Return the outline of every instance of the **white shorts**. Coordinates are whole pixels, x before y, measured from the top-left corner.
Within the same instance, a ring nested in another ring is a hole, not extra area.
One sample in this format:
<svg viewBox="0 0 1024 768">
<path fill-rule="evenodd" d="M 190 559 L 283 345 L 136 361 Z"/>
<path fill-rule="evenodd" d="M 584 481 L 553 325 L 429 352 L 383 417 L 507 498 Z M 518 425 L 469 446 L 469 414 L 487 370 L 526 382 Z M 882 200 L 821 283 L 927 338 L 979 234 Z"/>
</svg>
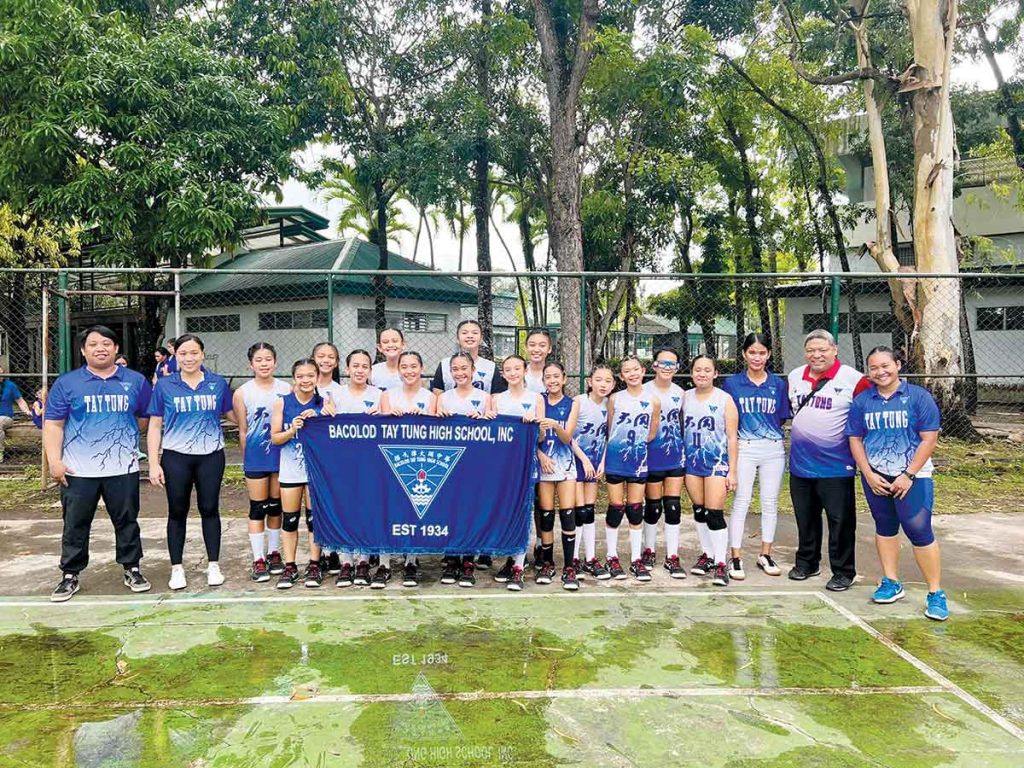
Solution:
<svg viewBox="0 0 1024 768">
<path fill-rule="evenodd" d="M 541 472 L 540 481 L 545 482 L 559 482 L 576 479 L 576 470 L 574 456 L 571 452 L 561 461 L 559 456 L 554 458 L 555 464 L 553 473 L 545 473 Z"/>
</svg>

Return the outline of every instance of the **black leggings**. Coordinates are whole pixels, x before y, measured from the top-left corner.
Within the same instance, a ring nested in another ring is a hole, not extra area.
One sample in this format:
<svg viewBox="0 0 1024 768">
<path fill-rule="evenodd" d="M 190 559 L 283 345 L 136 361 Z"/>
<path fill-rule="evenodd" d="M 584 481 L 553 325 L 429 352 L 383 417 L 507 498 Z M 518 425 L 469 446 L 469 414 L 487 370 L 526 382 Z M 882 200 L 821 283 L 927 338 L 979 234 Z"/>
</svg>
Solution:
<svg viewBox="0 0 1024 768">
<path fill-rule="evenodd" d="M 223 449 L 210 454 L 196 455 L 164 450 L 161 457 L 161 465 L 164 472 L 168 509 L 167 536 L 171 565 L 181 565 L 186 536 L 186 523 L 193 486 L 196 491 L 196 500 L 201 519 L 203 536 L 209 561 L 219 561 L 221 537 L 221 521 L 219 513 L 219 495 L 225 468 L 225 457 Z"/>
</svg>

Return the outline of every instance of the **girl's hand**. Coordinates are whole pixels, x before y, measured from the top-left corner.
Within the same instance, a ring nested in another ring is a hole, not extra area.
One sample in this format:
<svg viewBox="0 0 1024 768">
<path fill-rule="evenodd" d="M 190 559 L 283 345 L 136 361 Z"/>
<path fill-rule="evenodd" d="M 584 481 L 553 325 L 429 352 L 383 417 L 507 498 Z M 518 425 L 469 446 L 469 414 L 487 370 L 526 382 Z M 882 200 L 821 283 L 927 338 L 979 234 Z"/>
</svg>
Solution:
<svg viewBox="0 0 1024 768">
<path fill-rule="evenodd" d="M 149 469 L 149 480 L 152 485 L 160 487 L 164 487 L 165 483 L 164 473 L 161 466 L 154 460 Z"/>
<path fill-rule="evenodd" d="M 735 491 L 737 485 L 736 476 L 734 471 L 730 470 L 727 474 L 726 479 L 726 487 L 727 491 Z"/>
<path fill-rule="evenodd" d="M 329 398 L 325 398 L 324 403 L 321 409 L 321 414 L 328 416 L 333 416 L 337 415 L 337 411 L 333 401 Z"/>
<path fill-rule="evenodd" d="M 406 415 L 407 412 L 400 407 L 396 406 L 390 410 L 390 415 L 394 417 L 400 417 Z"/>
<path fill-rule="evenodd" d="M 303 426 L 305 418 L 305 414 L 309 411 L 304 411 L 303 413 L 295 417 L 292 422 L 291 427 L 293 434 L 297 434 L 298 432 Z"/>
<path fill-rule="evenodd" d="M 449 412 L 444 410 L 445 409 L 438 408 L 436 414 L 438 417 L 445 418 L 451 417 L 453 415 Z"/>
<path fill-rule="evenodd" d="M 605 464 L 603 459 L 597 468 L 595 474 L 595 479 L 599 480 L 603 478 L 605 474 Z"/>
<path fill-rule="evenodd" d="M 904 499 L 911 489 L 913 482 L 906 474 L 899 474 L 889 485 L 891 495 L 899 499 Z"/>
<path fill-rule="evenodd" d="M 559 425 L 554 419 L 548 418 L 544 418 L 539 420 L 539 424 L 542 429 L 549 430 L 553 430 Z"/>
<path fill-rule="evenodd" d="M 316 413 L 315 409 L 305 409 L 300 415 L 302 419 L 312 418 L 316 417 L 317 413 Z"/>
<path fill-rule="evenodd" d="M 370 409 L 365 412 L 366 415 L 376 415 L 380 414 L 380 409 L 378 405 Z"/>
<path fill-rule="evenodd" d="M 585 456 L 580 459 L 584 472 L 585 477 L 588 479 L 593 479 L 595 476 L 595 469 L 592 463 L 587 456 Z"/>
<path fill-rule="evenodd" d="M 540 453 L 539 458 L 541 470 L 543 474 L 549 474 L 553 473 L 555 467 L 552 459 L 544 453 Z"/>
<path fill-rule="evenodd" d="M 882 477 L 873 471 L 866 474 L 864 477 L 871 491 L 878 496 L 888 496 L 892 495 L 892 488 L 888 482 Z"/>
<path fill-rule="evenodd" d="M 527 423 L 532 423 L 537 421 L 536 413 L 531 412 L 522 416 L 522 422 Z"/>
</svg>

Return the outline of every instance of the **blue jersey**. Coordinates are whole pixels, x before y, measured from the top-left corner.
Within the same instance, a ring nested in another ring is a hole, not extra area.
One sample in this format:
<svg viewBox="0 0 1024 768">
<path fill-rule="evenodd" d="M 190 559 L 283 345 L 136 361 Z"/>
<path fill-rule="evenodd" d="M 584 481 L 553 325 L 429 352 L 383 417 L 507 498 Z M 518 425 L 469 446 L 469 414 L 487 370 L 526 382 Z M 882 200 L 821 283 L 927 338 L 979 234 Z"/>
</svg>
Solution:
<svg viewBox="0 0 1024 768">
<path fill-rule="evenodd" d="M 270 388 L 259 387 L 254 380 L 248 381 L 239 388 L 245 406 L 246 416 L 246 437 L 243 470 L 247 472 L 278 472 L 280 447 L 273 445 L 270 439 L 270 418 L 274 402 L 279 398 L 289 394 L 292 388 L 285 382 L 277 379 L 272 379 Z"/>
<path fill-rule="evenodd" d="M 308 482 L 302 445 L 296 435 L 281 447 L 279 471 L 279 481 L 283 483 L 304 483 Z M 317 416 L 322 415 L 323 397 L 317 394 L 304 404 L 300 402 L 294 393 L 289 393 L 283 397 L 282 412 L 283 419 L 282 432 L 290 429 L 293 420 L 303 412 L 309 409 L 315 410 Z"/>
<path fill-rule="evenodd" d="M 22 394 L 14 381 L 9 379 L 5 379 L 0 387 L 0 416 L 14 417 L 14 406 L 16 401 L 22 398 Z"/>
<path fill-rule="evenodd" d="M 163 377 L 172 375 L 178 371 L 178 366 L 176 358 L 172 353 L 159 368 L 158 373 Z M 167 373 L 163 373 L 163 366 L 166 365 Z"/>
<path fill-rule="evenodd" d="M 608 419 L 607 398 L 600 404 L 594 402 L 589 395 L 582 395 L 578 397 L 580 405 L 574 437 L 577 446 L 588 458 L 596 469 L 604 457 L 607 444 L 608 428 Z"/>
<path fill-rule="evenodd" d="M 206 455 L 222 449 L 224 444 L 221 416 L 232 410 L 232 392 L 224 377 L 204 370 L 202 379 L 194 389 L 183 380 L 180 372 L 158 380 L 148 410 L 149 416 L 163 417 L 163 449 L 191 455 Z"/>
<path fill-rule="evenodd" d="M 745 370 L 727 377 L 721 388 L 731 396 L 737 408 L 739 419 L 738 435 L 741 440 L 782 440 L 784 436 L 783 423 L 791 417 L 790 405 L 786 380 L 775 374 L 769 373 L 765 383 L 757 384 L 751 381 Z"/>
<path fill-rule="evenodd" d="M 678 469 L 684 466 L 684 448 L 680 422 L 680 412 L 682 407 L 683 389 L 674 383 L 662 391 L 653 380 L 644 385 L 645 391 L 652 397 L 658 397 L 661 404 L 658 431 L 649 448 L 649 471 L 664 471 Z"/>
<path fill-rule="evenodd" d="M 608 437 L 606 460 L 606 474 L 638 478 L 646 477 L 648 469 L 648 437 L 655 400 L 647 393 L 643 392 L 638 396 L 632 396 L 627 390 L 614 393 L 610 398 L 614 413 Z"/>
<path fill-rule="evenodd" d="M 706 400 L 702 402 L 698 399 L 696 390 L 687 391 L 684 401 L 684 436 L 686 447 L 686 473 L 702 477 L 727 474 L 729 465 L 728 440 L 726 425 L 726 412 L 730 395 L 715 387 Z"/>
<path fill-rule="evenodd" d="M 563 467 L 573 465 L 573 456 L 571 444 L 562 442 L 555 430 L 550 429 L 545 432 L 541 446 L 541 450 L 554 461 L 556 467 Z M 552 404 L 549 399 L 545 398 L 545 417 L 554 420 L 561 426 L 565 428 L 570 417 L 573 405 L 573 398 L 563 394 L 560 400 Z"/>
<path fill-rule="evenodd" d="M 138 453 L 139 439 L 138 418 L 145 418 L 153 389 L 145 377 L 134 371 L 118 366 L 109 378 L 100 378 L 84 366 L 59 377 L 49 392 L 45 408 L 45 420 L 64 421 L 62 461 L 74 475 L 82 477 L 110 477 L 139 471 Z"/>
<path fill-rule="evenodd" d="M 919 386 L 902 381 L 896 391 L 886 400 L 873 385 L 856 397 L 850 409 L 844 435 L 862 438 L 869 465 L 877 472 L 892 477 L 900 474 L 908 468 L 921 442 L 920 432 L 940 431 L 941 423 L 939 410 L 930 392 Z M 930 458 L 917 474 L 921 477 L 932 477 L 933 465 Z"/>
</svg>

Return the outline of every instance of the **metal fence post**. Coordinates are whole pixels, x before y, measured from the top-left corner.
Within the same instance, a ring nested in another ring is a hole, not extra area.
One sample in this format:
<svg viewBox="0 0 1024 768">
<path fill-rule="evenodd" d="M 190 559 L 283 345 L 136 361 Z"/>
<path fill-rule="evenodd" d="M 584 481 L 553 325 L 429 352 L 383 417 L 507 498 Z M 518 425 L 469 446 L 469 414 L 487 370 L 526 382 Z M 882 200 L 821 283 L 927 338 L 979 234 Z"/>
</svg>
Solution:
<svg viewBox="0 0 1024 768">
<path fill-rule="evenodd" d="M 44 283 L 41 298 L 41 384 L 40 391 L 41 400 L 44 404 L 48 395 L 48 383 L 49 329 L 49 286 Z M 40 478 L 41 490 L 46 491 L 48 483 L 48 464 L 45 452 L 45 444 L 41 448 L 41 473 Z"/>
<path fill-rule="evenodd" d="M 831 300 L 830 307 L 830 330 L 837 344 L 839 343 L 840 325 L 840 306 L 841 282 L 839 276 L 832 276 L 831 281 L 831 291 L 830 296 Z"/>
<path fill-rule="evenodd" d="M 182 335 L 181 308 L 181 293 L 180 270 L 175 270 L 173 278 L 175 320 L 174 325 L 175 331 L 175 339 Z"/>
<path fill-rule="evenodd" d="M 586 304 L 587 300 L 585 275 L 581 272 L 580 277 L 580 344 L 579 367 L 579 393 L 585 393 L 585 381 L 587 373 L 585 364 L 587 329 L 587 321 Z"/>
<path fill-rule="evenodd" d="M 63 270 L 58 270 L 58 292 L 57 296 L 58 314 L 58 335 L 59 373 L 64 373 L 71 369 L 71 342 L 67 302 L 68 280 L 68 273 Z"/>
<path fill-rule="evenodd" d="M 333 344 L 334 340 L 334 292 L 333 273 L 328 275 L 327 284 L 327 340 Z"/>
</svg>

